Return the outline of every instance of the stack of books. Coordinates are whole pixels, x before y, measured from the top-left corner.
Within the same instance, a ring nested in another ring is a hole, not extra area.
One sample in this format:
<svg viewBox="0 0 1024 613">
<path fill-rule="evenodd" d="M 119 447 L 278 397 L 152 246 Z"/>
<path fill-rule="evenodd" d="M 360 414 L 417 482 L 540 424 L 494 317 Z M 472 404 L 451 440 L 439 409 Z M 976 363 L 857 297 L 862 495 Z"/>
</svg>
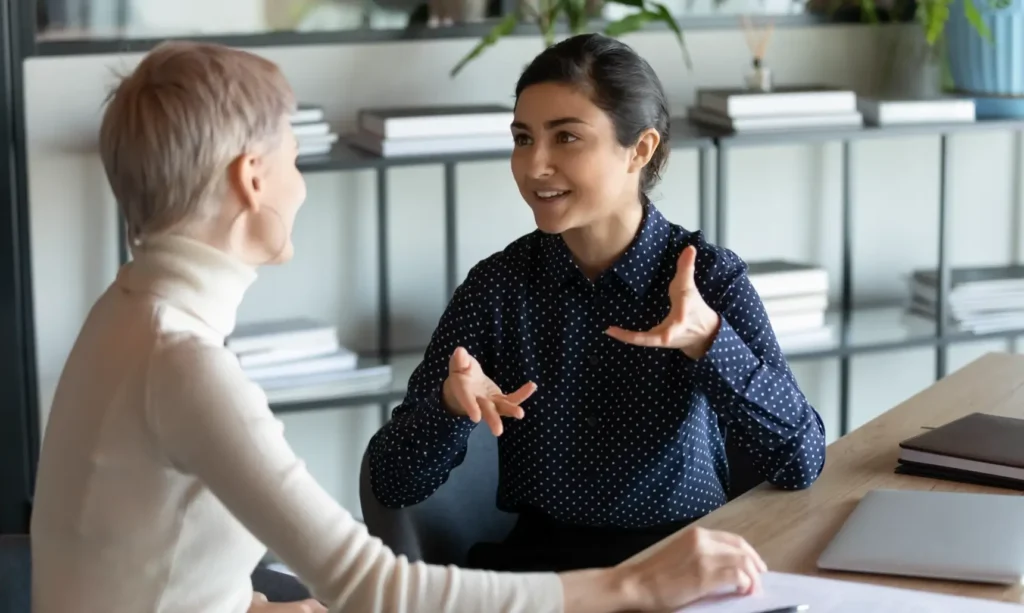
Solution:
<svg viewBox="0 0 1024 613">
<path fill-rule="evenodd" d="M 318 156 L 328 154 L 338 139 L 338 135 L 332 131 L 330 125 L 325 121 L 323 107 L 307 104 L 300 104 L 295 112 L 291 114 L 290 119 L 292 130 L 298 142 L 299 148 L 298 157 Z"/>
<path fill-rule="evenodd" d="M 868 125 L 885 126 L 942 123 L 970 123 L 976 121 L 976 107 L 974 99 L 951 96 L 945 96 L 933 98 L 911 99 L 879 98 L 860 96 L 858 100 L 858 107 Z"/>
<path fill-rule="evenodd" d="M 510 129 L 513 118 L 512 108 L 498 105 L 470 105 L 461 106 L 417 107 L 366 109 L 359 112 L 357 131 L 349 139 L 352 145 L 380 156 L 389 157 L 435 155 L 503 151 L 511 150 L 514 144 Z"/>
<path fill-rule="evenodd" d="M 779 87 L 767 92 L 745 89 L 700 89 L 697 93 L 695 105 L 689 108 L 688 117 L 691 122 L 715 129 L 736 133 L 797 130 L 804 129 L 834 129 L 863 127 L 863 117 L 859 110 L 856 93 L 851 90 L 816 85 Z"/>
<path fill-rule="evenodd" d="M 896 473 L 1020 490 L 1024 490 L 1024 434 L 1024 420 L 980 413 L 973 413 L 900 442 L 900 453 Z"/>
<path fill-rule="evenodd" d="M 832 330 L 826 324 L 826 313 L 829 305 L 828 294 L 829 279 L 826 269 L 812 265 L 781 260 L 771 260 L 748 263 L 748 277 L 764 303 L 769 320 L 781 347 L 784 351 L 824 345 L 832 341 Z"/>
<path fill-rule="evenodd" d="M 950 322 L 966 331 L 981 334 L 1024 329 L 1024 266 L 1020 265 L 953 268 L 950 272 L 951 284 L 946 303 Z M 936 270 L 919 270 L 913 272 L 910 279 L 910 313 L 930 320 L 934 322 L 937 314 L 938 274 Z"/>
<path fill-rule="evenodd" d="M 269 402 L 292 402 L 322 398 L 337 397 L 379 389 L 390 385 L 392 376 L 390 366 L 385 365 L 360 367 L 357 354 L 339 344 L 336 327 L 316 320 L 298 318 L 270 320 L 239 324 L 226 342 L 226 347 L 235 354 L 248 377 L 265 391 Z"/>
</svg>

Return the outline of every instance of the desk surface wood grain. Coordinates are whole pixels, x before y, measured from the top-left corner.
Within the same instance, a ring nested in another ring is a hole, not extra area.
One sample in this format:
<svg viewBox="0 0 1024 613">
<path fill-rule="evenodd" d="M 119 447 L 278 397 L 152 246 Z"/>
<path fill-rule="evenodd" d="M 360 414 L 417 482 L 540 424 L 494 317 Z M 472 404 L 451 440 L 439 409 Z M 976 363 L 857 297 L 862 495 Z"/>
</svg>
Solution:
<svg viewBox="0 0 1024 613">
<path fill-rule="evenodd" d="M 1024 418 L 1024 356 L 992 352 L 969 364 L 831 444 L 827 449 L 826 464 L 817 482 L 808 489 L 800 491 L 782 491 L 763 484 L 697 521 L 696 526 L 734 532 L 744 537 L 760 552 L 770 570 L 940 592 L 1018 603 L 1024 603 L 1024 590 L 1019 586 L 1008 587 L 944 581 L 909 579 L 888 576 L 820 571 L 816 567 L 817 558 L 866 492 L 879 488 L 1023 494 L 1010 490 L 895 474 L 900 441 L 973 412 Z"/>
</svg>

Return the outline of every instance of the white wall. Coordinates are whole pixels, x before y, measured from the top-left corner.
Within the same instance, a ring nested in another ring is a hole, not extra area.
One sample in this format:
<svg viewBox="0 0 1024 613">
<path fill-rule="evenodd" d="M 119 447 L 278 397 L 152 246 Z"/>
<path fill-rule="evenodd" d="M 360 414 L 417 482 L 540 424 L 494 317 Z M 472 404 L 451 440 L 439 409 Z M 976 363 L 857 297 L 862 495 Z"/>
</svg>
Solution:
<svg viewBox="0 0 1024 613">
<path fill-rule="evenodd" d="M 25 64 L 36 329 L 43 419 L 64 359 L 89 306 L 114 276 L 116 265 L 115 208 L 94 149 L 102 101 L 114 69 L 130 69 L 139 55 L 33 59 Z M 342 343 L 372 349 L 376 304 L 374 184 L 372 173 L 337 173 L 308 175 L 309 198 L 296 226 L 297 258 L 284 267 L 264 271 L 241 307 L 242 320 L 303 313 L 340 323 Z M 446 73 L 474 40 L 256 49 L 282 66 L 302 100 L 325 105 L 329 118 L 344 130 L 361 107 L 394 103 L 509 102 L 518 71 L 541 47 L 537 37 L 503 41 L 451 82 Z M 819 260 L 839 279 L 839 145 L 784 146 L 736 150 L 731 164 L 729 245 L 747 259 L 778 256 Z M 920 137 L 863 142 L 855 146 L 856 286 L 859 298 L 903 296 L 907 270 L 935 263 L 938 140 Z M 395 169 L 390 178 L 394 341 L 405 346 L 423 346 L 444 305 L 442 190 L 439 167 Z M 1011 165 L 1012 137 L 1002 134 L 956 136 L 953 142 L 954 263 L 1003 261 L 1010 257 Z M 777 30 L 769 59 L 781 82 L 831 82 L 868 90 L 875 85 L 882 33 L 864 26 Z M 505 162 L 462 164 L 458 170 L 460 272 L 532 228 L 532 219 L 517 193 Z M 378 425 L 375 407 L 356 410 L 322 411 L 285 417 L 288 437 L 324 485 L 358 516 L 357 471 L 362 449 Z M 735 84 L 747 67 L 742 30 L 689 33 L 694 72 L 686 72 L 673 38 L 664 34 L 641 34 L 628 39 L 658 70 L 678 115 L 692 99 L 695 86 Z M 853 397 L 854 421 L 860 424 L 932 382 L 932 351 L 910 350 L 855 358 Z M 696 158 L 692 152 L 676 152 L 655 199 L 672 221 L 696 226 Z M 836 361 L 795 364 L 802 386 L 836 433 Z M 1002 343 L 986 343 L 957 347 L 951 355 L 955 367 Z"/>
</svg>

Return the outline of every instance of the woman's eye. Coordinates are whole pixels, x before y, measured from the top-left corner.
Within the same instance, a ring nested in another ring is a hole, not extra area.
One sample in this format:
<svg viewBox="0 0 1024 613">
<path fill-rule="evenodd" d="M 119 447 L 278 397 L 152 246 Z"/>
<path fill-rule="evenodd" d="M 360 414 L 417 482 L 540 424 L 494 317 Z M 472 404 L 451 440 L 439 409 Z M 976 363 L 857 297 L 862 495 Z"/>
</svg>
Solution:
<svg viewBox="0 0 1024 613">
<path fill-rule="evenodd" d="M 514 144 L 517 146 L 523 146 L 528 145 L 530 141 L 529 136 L 522 134 L 513 135 Z"/>
<path fill-rule="evenodd" d="M 558 134 L 556 138 L 557 142 L 563 144 L 573 142 L 578 139 L 574 135 L 564 132 Z"/>
</svg>

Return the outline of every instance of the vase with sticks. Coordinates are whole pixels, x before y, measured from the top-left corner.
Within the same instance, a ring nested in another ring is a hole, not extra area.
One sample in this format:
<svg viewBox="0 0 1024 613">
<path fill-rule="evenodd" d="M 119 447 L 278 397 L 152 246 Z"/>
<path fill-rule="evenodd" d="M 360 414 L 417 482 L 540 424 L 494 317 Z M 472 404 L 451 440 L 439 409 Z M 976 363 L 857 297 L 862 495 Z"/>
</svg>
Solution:
<svg viewBox="0 0 1024 613">
<path fill-rule="evenodd" d="M 766 26 L 757 30 L 747 15 L 742 16 L 744 33 L 748 47 L 752 56 L 752 70 L 747 74 L 745 79 L 747 88 L 756 91 L 768 92 L 773 90 L 773 82 L 771 69 L 765 63 L 764 58 L 774 30 L 774 22 L 770 20 Z"/>
</svg>

